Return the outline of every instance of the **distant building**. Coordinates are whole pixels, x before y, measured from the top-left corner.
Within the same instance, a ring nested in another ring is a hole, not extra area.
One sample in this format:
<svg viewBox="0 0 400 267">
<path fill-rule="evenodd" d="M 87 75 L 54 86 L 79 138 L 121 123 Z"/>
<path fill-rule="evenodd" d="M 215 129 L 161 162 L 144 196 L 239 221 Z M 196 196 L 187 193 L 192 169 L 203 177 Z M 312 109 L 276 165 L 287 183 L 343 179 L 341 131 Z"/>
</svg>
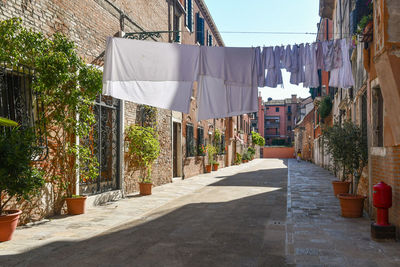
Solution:
<svg viewBox="0 0 400 267">
<path fill-rule="evenodd" d="M 264 136 L 266 141 L 266 145 L 291 145 L 294 139 L 294 132 L 293 132 L 301 103 L 302 99 L 297 97 L 297 95 L 292 95 L 292 97 L 287 99 L 279 100 L 272 100 L 270 97 L 264 105 L 265 106 L 264 121 Z"/>
</svg>

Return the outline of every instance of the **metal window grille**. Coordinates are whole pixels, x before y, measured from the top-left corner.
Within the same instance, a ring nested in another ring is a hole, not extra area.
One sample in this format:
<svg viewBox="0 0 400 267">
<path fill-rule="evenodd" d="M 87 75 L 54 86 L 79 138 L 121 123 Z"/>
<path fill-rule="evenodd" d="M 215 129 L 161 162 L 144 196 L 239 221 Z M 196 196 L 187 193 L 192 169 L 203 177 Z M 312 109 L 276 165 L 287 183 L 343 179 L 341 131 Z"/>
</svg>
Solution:
<svg viewBox="0 0 400 267">
<path fill-rule="evenodd" d="M 34 77 L 34 70 L 26 66 L 15 66 L 11 67 L 6 65 L 3 61 L 0 65 L 0 116 L 13 120 L 19 123 L 19 125 L 29 127 L 34 127 L 37 136 L 36 141 L 38 146 L 43 148 L 43 153 L 35 158 L 36 161 L 44 160 L 47 156 L 48 152 L 47 139 L 45 133 L 45 126 L 43 118 L 44 114 L 43 106 L 40 100 L 39 94 L 33 92 L 32 88 L 32 84 Z"/>
<path fill-rule="evenodd" d="M 190 157 L 195 156 L 195 147 L 193 129 L 193 125 L 191 124 L 187 124 L 186 127 L 186 153 L 187 157 Z"/>
<path fill-rule="evenodd" d="M 201 149 L 201 146 L 204 145 L 204 129 L 202 127 L 198 127 L 197 132 L 197 144 L 198 154 L 201 155 L 203 154 L 200 149 Z"/>
</svg>

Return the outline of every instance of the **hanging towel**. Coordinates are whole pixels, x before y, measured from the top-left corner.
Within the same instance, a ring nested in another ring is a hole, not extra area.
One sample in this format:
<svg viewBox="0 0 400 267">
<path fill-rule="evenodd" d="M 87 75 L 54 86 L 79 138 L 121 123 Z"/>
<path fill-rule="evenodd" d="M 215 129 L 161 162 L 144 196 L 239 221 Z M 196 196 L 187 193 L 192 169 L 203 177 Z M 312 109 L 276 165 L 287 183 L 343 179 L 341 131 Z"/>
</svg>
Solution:
<svg viewBox="0 0 400 267">
<path fill-rule="evenodd" d="M 258 103 L 257 99 L 258 95 L 258 75 L 255 48 L 238 48 L 218 47 L 202 46 L 201 50 L 200 71 L 198 96 L 198 120 L 228 117 L 258 111 Z"/>
<path fill-rule="evenodd" d="M 119 38 L 108 38 L 105 59 L 105 63 L 103 77 L 103 94 L 117 98 L 138 103 L 182 112 L 189 113 L 190 103 L 190 99 L 192 95 L 193 82 L 197 79 L 199 67 L 200 51 L 200 47 L 197 46 L 135 40 Z"/>
<path fill-rule="evenodd" d="M 294 45 L 291 51 L 291 55 L 290 58 L 291 63 L 290 67 L 288 71 L 291 72 L 290 79 L 290 83 L 298 85 L 298 81 L 297 77 L 298 69 L 299 51 L 299 47 L 300 46 Z"/>
<path fill-rule="evenodd" d="M 340 47 L 342 55 L 342 67 L 338 68 L 332 70 L 330 75 L 329 86 L 333 87 L 342 88 L 346 89 L 351 87 L 354 86 L 354 79 L 353 77 L 351 65 L 349 53 L 349 41 L 348 43 L 346 39 L 341 39 L 340 42 Z"/>
</svg>

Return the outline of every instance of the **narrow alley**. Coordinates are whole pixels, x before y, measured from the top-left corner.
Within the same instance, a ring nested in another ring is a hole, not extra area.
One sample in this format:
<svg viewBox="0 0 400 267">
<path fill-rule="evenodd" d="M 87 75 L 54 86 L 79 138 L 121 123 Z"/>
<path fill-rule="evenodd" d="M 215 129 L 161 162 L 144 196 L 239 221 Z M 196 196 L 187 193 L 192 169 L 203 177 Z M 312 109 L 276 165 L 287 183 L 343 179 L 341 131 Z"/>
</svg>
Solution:
<svg viewBox="0 0 400 267">
<path fill-rule="evenodd" d="M 288 266 L 292 265 L 339 266 L 398 266 L 400 262 L 399 250 L 400 244 L 396 242 L 378 243 L 370 240 L 370 222 L 368 218 L 346 219 L 340 216 L 339 202 L 333 195 L 330 182 L 334 177 L 327 171 L 309 163 L 275 159 L 257 159 L 247 164 L 229 167 L 210 174 L 204 174 L 155 188 L 153 195 L 144 197 L 135 196 L 102 206 L 91 208 L 86 214 L 59 218 L 31 227 L 18 228 L 12 241 L 0 244 L 0 266 L 72 266 L 78 263 L 83 266 Z M 377 258 L 384 259 L 377 262 Z"/>
</svg>

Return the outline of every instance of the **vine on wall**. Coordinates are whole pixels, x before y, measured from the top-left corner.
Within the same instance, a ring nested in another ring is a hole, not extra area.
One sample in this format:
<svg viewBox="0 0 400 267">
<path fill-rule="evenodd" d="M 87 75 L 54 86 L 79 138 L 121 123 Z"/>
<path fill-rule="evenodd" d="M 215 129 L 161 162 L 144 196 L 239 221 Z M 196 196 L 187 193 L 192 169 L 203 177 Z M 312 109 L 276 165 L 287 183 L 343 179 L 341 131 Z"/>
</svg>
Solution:
<svg viewBox="0 0 400 267">
<path fill-rule="evenodd" d="M 82 146 L 76 143 L 76 137 L 89 137 L 91 127 L 95 122 L 95 117 L 93 111 L 93 105 L 97 95 L 101 93 L 102 83 L 102 72 L 94 67 L 85 64 L 84 60 L 78 55 L 75 49 L 75 44 L 62 34 L 54 34 L 51 38 L 47 38 L 41 33 L 34 32 L 22 26 L 22 19 L 15 18 L 0 22 L 0 62 L 4 62 L 8 67 L 13 68 L 22 65 L 32 68 L 35 72 L 32 84 L 33 90 L 39 94 L 44 107 L 44 113 L 39 115 L 41 120 L 45 122 L 50 154 L 49 159 L 41 164 L 46 174 L 46 181 L 52 184 L 54 209 L 55 213 L 60 213 L 63 203 L 63 197 L 74 194 L 75 179 L 78 169 L 82 179 L 89 180 L 98 176 L 98 163 L 90 147 Z"/>
</svg>

